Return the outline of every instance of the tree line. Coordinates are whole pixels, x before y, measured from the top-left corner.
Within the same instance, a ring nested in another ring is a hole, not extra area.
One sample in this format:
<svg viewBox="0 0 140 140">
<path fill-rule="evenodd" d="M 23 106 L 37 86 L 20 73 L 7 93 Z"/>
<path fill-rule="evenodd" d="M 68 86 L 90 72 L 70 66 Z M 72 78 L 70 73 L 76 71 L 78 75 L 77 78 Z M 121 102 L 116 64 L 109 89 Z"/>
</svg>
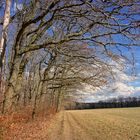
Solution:
<svg viewBox="0 0 140 140">
<path fill-rule="evenodd" d="M 77 102 L 73 102 L 73 103 L 66 106 L 66 109 L 92 109 L 107 108 L 117 108 L 132 107 L 140 107 L 140 97 L 117 97 L 119 98 L 114 98 L 106 100 L 100 101 L 93 103 L 87 103 Z"/>
</svg>

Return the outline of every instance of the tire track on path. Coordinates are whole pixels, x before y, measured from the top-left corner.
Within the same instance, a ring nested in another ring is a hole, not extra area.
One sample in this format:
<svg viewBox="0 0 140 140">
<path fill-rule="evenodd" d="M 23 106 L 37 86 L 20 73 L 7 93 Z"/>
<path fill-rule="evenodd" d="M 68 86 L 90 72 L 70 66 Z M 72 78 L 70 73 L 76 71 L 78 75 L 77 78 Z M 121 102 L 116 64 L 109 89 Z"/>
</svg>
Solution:
<svg viewBox="0 0 140 140">
<path fill-rule="evenodd" d="M 49 127 L 47 134 L 48 132 L 48 139 L 46 140 L 63 140 L 62 135 L 63 137 L 64 125 L 64 112 L 62 112 L 58 114 L 59 115 L 55 117 L 57 118 L 52 121 L 54 122 L 51 122 L 50 129 Z"/>
<path fill-rule="evenodd" d="M 92 136 L 91 138 L 91 135 L 88 133 L 87 132 L 85 129 L 85 127 L 84 129 L 80 123 L 76 123 L 78 122 L 73 118 L 71 113 L 70 112 L 66 112 L 67 117 L 67 121 L 69 126 L 71 130 L 71 137 L 72 135 L 71 139 L 68 140 L 94 140 Z"/>
</svg>

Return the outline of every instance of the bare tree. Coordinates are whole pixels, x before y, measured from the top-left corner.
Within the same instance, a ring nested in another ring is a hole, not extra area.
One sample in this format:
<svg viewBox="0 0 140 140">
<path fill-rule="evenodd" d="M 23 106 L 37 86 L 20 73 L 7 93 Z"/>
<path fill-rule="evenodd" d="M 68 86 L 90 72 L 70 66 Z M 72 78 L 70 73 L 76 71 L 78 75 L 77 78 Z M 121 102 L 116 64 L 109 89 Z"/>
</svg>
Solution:
<svg viewBox="0 0 140 140">
<path fill-rule="evenodd" d="M 122 48 L 128 51 L 131 51 L 131 46 L 139 46 L 138 34 L 137 33 L 139 26 L 139 22 L 135 16 L 138 16 L 140 11 L 137 7 L 139 4 L 139 0 L 133 0 L 125 2 L 118 0 L 114 2 L 110 1 L 100 1 L 78 0 L 59 0 L 47 1 L 43 0 L 35 1 L 28 1 L 22 1 L 22 7 L 17 7 L 14 16 L 11 16 L 10 25 L 12 28 L 12 37 L 10 33 L 8 38 L 11 42 L 11 47 L 7 48 L 9 55 L 6 59 L 8 64 L 7 72 L 8 78 L 6 79 L 8 87 L 6 87 L 3 108 L 7 109 L 21 103 L 26 97 L 30 96 L 34 100 L 29 100 L 33 106 L 33 115 L 39 104 L 42 105 L 46 98 L 51 99 L 54 104 L 58 107 L 60 97 L 72 90 L 72 91 L 83 88 L 83 83 L 96 87 L 100 87 L 113 81 L 115 72 L 112 71 L 113 63 L 119 63 L 123 66 L 122 60 L 133 64 L 133 59 L 129 58 L 123 53 Z M 25 87 L 27 87 L 28 92 L 25 96 Z M 33 79 L 31 80 L 30 76 L 34 75 Z M 29 77 L 24 73 L 29 73 Z M 25 85 L 22 84 L 25 79 Z"/>
</svg>

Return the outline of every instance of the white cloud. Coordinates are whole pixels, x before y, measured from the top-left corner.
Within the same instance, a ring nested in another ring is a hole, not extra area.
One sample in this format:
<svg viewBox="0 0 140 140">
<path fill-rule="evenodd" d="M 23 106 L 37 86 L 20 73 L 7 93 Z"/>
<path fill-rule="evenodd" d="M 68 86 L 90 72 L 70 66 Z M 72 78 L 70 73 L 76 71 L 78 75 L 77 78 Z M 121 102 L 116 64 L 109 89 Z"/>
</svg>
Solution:
<svg viewBox="0 0 140 140">
<path fill-rule="evenodd" d="M 107 100 L 105 99 L 121 96 L 130 96 L 137 92 L 140 92 L 140 87 L 135 87 L 128 84 L 128 82 L 132 81 L 136 78 L 135 77 L 126 75 L 124 72 L 121 72 L 119 70 L 116 78 L 116 81 L 113 83 L 104 87 L 100 88 L 95 88 L 89 85 L 83 85 L 85 88 L 82 90 L 78 90 L 77 92 L 84 95 L 83 98 L 87 98 L 85 100 L 89 102 L 97 101 L 102 100 Z"/>
<path fill-rule="evenodd" d="M 101 89 L 95 92 L 90 94 L 90 98 L 87 98 L 87 101 L 94 101 L 105 100 L 109 98 L 112 98 L 120 96 L 129 96 L 133 95 L 138 92 L 140 92 L 140 87 L 129 86 L 129 85 L 122 82 L 117 82 L 113 83 L 109 86 L 104 87 L 101 91 Z"/>
<path fill-rule="evenodd" d="M 132 75 L 126 75 L 128 74 L 123 71 L 124 70 L 122 65 L 116 64 L 113 62 L 110 63 L 113 65 L 113 70 L 112 70 L 115 75 L 115 81 L 113 82 L 109 85 L 107 85 L 101 88 L 95 88 L 90 85 L 83 85 L 84 89 L 76 91 L 81 94 L 80 95 L 82 94 L 85 100 L 89 102 L 97 101 L 102 100 L 107 100 L 105 99 L 121 96 L 128 96 L 135 95 L 135 93 L 140 92 L 140 87 L 136 87 L 132 85 L 128 84 L 131 83 L 136 83 L 134 82 L 140 78 Z"/>
<path fill-rule="evenodd" d="M 135 87 L 135 92 L 140 92 L 140 87 Z"/>
</svg>

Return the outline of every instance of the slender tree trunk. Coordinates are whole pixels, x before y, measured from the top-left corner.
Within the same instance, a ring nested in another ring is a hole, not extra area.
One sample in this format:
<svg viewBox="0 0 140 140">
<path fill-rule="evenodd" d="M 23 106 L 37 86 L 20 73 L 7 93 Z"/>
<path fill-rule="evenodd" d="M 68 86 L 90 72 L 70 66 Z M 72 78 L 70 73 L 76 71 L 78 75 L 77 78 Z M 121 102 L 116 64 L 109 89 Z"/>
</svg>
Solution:
<svg viewBox="0 0 140 140">
<path fill-rule="evenodd" d="M 32 115 L 32 119 L 34 119 L 36 114 L 37 106 L 37 101 L 41 99 L 41 96 L 40 96 L 42 89 L 43 82 L 41 81 L 40 81 L 36 90 L 36 92 L 33 106 Z"/>
<path fill-rule="evenodd" d="M 6 46 L 7 35 L 7 31 L 10 19 L 10 14 L 11 0 L 6 0 L 6 4 L 4 16 L 3 25 L 2 35 L 0 41 L 0 94 L 4 96 L 3 93 L 5 92 L 4 89 L 5 89 L 4 84 L 4 78 L 3 65 L 5 62 L 5 58 L 4 60 L 5 56 L 4 58 Z"/>
<path fill-rule="evenodd" d="M 3 58 L 5 51 L 4 53 L 5 49 L 5 44 L 7 37 L 7 31 L 10 20 L 10 12 L 11 0 L 6 0 L 6 5 L 4 17 L 3 26 L 2 36 L 0 42 L 0 49 L 1 59 L 2 57 L 1 61 L 1 63 Z"/>
</svg>

